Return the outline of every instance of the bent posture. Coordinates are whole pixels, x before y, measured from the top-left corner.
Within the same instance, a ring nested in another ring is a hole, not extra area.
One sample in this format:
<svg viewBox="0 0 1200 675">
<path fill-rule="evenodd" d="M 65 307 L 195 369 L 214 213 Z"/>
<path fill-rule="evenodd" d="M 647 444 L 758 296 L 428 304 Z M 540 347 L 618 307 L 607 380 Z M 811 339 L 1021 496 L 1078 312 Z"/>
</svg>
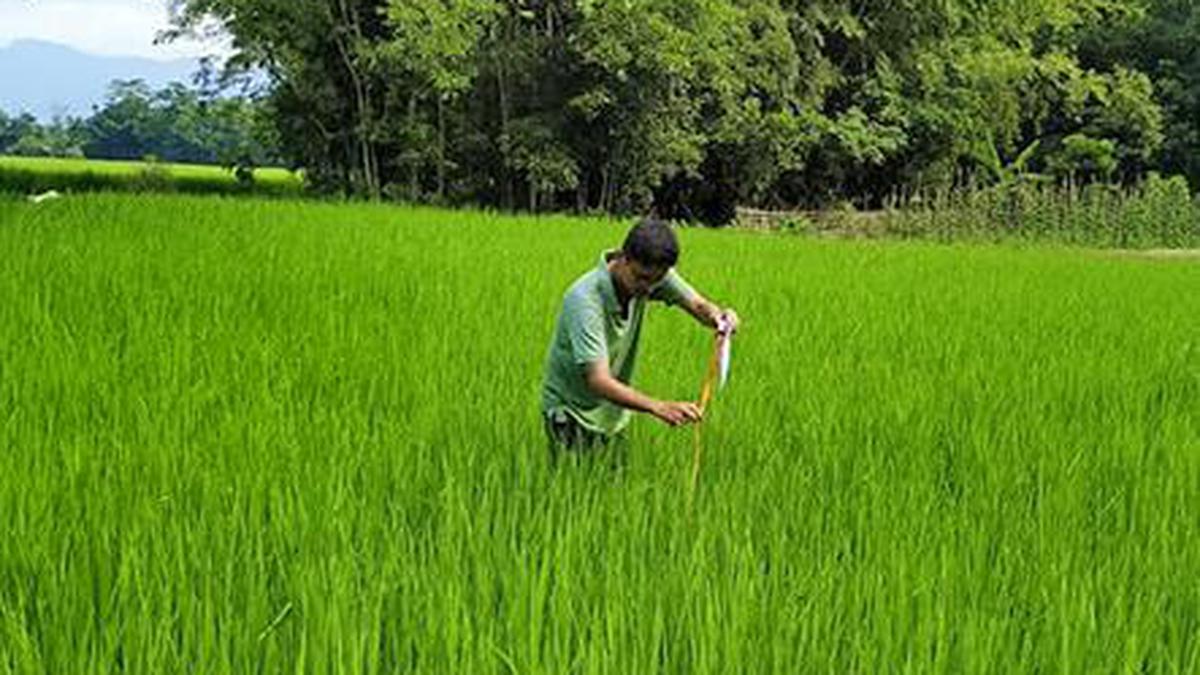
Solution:
<svg viewBox="0 0 1200 675">
<path fill-rule="evenodd" d="M 659 400 L 635 389 L 631 383 L 647 301 L 659 301 L 686 309 L 701 325 L 715 329 L 722 324 L 736 330 L 739 317 L 730 309 L 721 309 L 695 291 L 674 269 L 679 256 L 678 240 L 668 224 L 652 219 L 641 221 L 630 230 L 621 249 L 603 253 L 597 266 L 574 282 L 566 293 L 549 348 L 541 399 L 542 413 L 554 456 L 561 451 L 586 450 L 607 444 L 628 426 L 632 411 L 648 413 L 672 427 L 699 421 L 702 412 L 695 402 Z"/>
</svg>

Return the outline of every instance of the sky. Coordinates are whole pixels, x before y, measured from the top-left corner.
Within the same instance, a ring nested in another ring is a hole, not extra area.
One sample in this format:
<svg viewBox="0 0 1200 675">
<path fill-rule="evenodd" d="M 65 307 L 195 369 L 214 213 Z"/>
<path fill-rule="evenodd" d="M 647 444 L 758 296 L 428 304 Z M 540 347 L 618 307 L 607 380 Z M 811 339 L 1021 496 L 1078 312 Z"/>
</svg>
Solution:
<svg viewBox="0 0 1200 675">
<path fill-rule="evenodd" d="M 196 43 L 192 42 L 169 45 L 153 45 L 155 34 L 169 26 L 167 0 L 0 0 L 0 48 L 16 40 L 35 39 L 63 44 L 91 54 L 111 56 L 136 56 L 165 60 L 225 52 L 219 42 Z"/>
</svg>

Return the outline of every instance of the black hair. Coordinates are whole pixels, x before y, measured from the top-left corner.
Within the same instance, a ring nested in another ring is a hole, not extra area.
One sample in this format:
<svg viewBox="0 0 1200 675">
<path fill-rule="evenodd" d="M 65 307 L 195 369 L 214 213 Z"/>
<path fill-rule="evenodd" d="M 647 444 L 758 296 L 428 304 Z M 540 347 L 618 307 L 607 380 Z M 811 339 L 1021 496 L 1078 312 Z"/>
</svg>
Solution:
<svg viewBox="0 0 1200 675">
<path fill-rule="evenodd" d="M 651 267 L 670 267 L 675 265 L 679 256 L 679 245 L 674 232 L 667 222 L 652 218 L 646 218 L 637 223 L 629 232 L 621 249 L 625 256 L 643 265 Z"/>
</svg>

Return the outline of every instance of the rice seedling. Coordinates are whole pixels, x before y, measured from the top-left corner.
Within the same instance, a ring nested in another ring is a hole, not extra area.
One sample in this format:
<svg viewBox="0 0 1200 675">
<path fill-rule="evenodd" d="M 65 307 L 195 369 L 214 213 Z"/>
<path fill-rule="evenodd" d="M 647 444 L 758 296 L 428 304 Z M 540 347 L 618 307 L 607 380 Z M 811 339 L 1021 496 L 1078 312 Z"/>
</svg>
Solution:
<svg viewBox="0 0 1200 675">
<path fill-rule="evenodd" d="M 1065 248 L 825 241 L 733 231 L 683 230 L 680 272 L 743 316 L 728 384 L 710 404 L 704 428 L 704 465 L 691 517 L 687 516 L 693 433 L 638 418 L 629 430 L 630 465 L 618 475 L 594 465 L 551 471 L 536 407 L 542 362 L 561 292 L 603 249 L 617 245 L 627 223 L 374 206 L 98 194 L 40 203 L 0 201 L 0 672 L 569 672 L 573 673 L 886 672 L 1194 672 L 1200 665 L 1200 266 L 1194 260 L 1148 260 Z M 646 327 L 637 386 L 665 398 L 697 398 L 713 340 L 680 312 L 654 307 Z"/>
</svg>

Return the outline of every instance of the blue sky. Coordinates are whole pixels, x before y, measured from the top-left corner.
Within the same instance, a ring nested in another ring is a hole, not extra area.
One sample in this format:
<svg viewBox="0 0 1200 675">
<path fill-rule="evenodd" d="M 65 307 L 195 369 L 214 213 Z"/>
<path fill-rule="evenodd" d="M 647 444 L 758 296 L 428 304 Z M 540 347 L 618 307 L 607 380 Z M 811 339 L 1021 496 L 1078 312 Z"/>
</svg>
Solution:
<svg viewBox="0 0 1200 675">
<path fill-rule="evenodd" d="M 168 26 L 167 0 L 0 0 L 0 48 L 20 39 L 37 39 L 64 44 L 89 53 L 101 55 L 139 56 L 162 60 L 198 56 L 211 53 L 224 53 L 220 43 L 184 43 L 167 46 L 152 44 L 156 33 Z"/>
</svg>

